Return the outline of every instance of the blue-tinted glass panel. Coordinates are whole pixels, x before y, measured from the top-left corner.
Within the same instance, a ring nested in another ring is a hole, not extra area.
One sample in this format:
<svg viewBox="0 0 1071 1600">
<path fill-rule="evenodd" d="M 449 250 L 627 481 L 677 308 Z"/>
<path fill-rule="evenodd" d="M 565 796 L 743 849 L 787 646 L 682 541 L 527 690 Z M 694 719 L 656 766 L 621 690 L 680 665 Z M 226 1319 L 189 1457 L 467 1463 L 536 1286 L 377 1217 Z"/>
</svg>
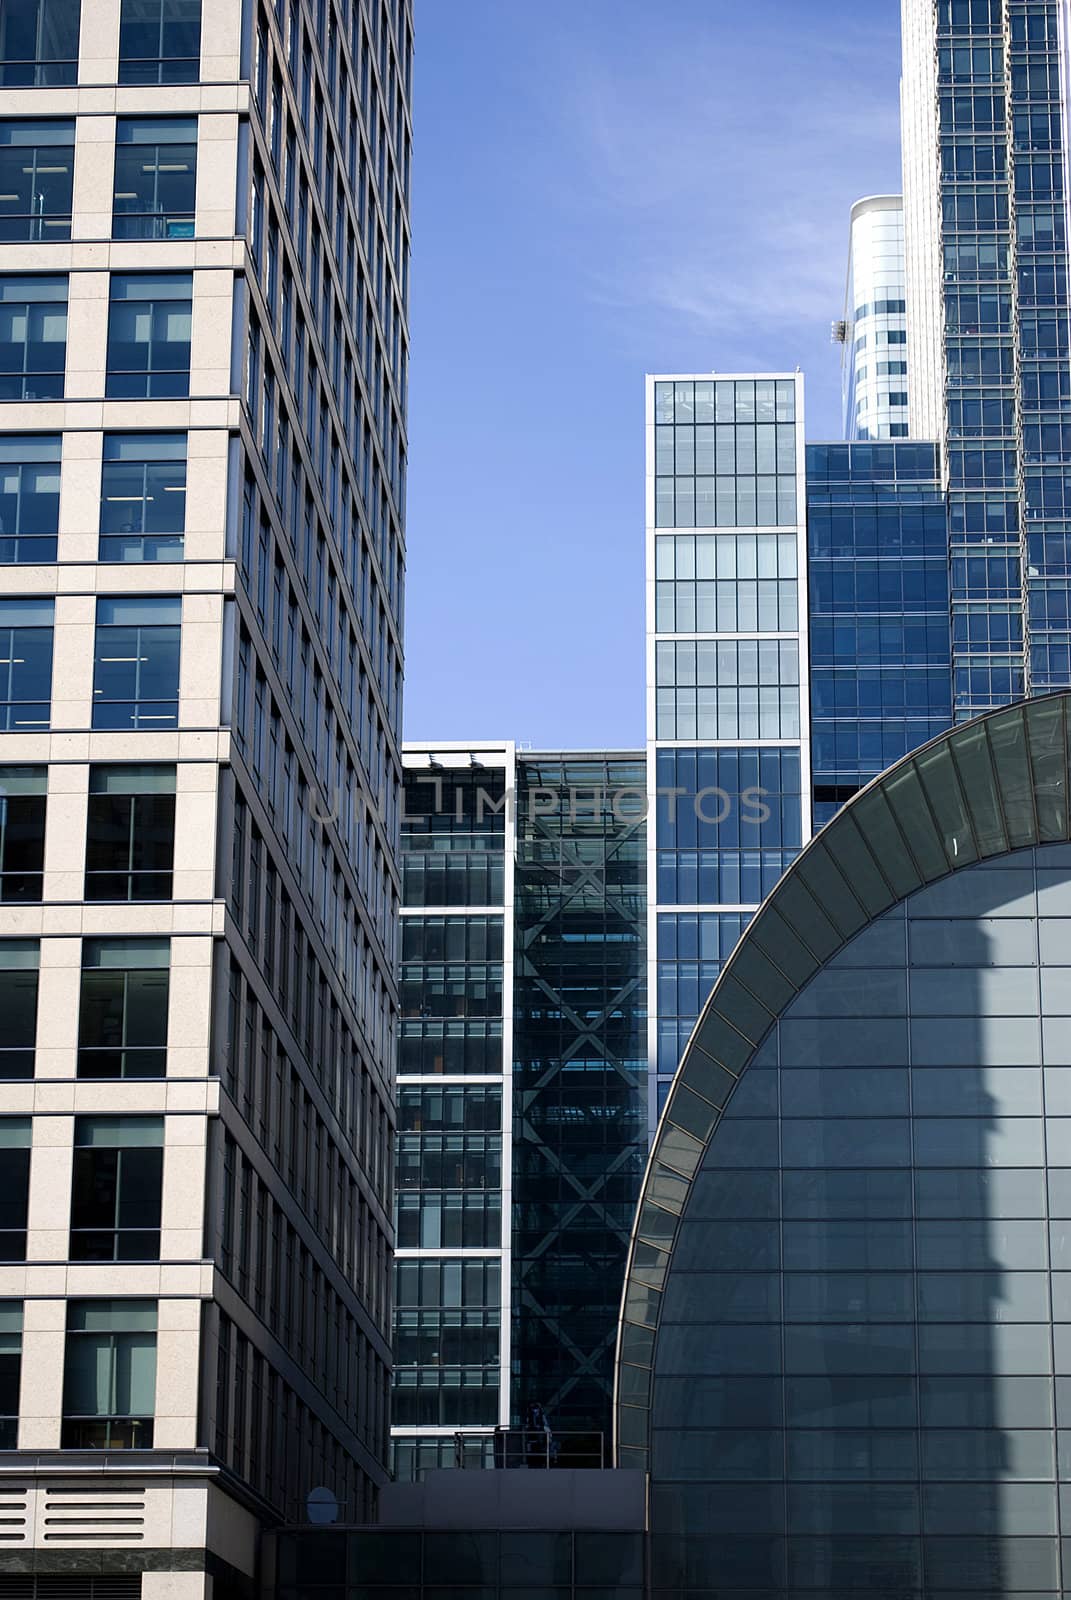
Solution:
<svg viewBox="0 0 1071 1600">
<path fill-rule="evenodd" d="M 77 78 L 79 42 L 80 0 L 4 0 L 0 7 L 0 87 L 54 87 L 75 85 Z"/>
<path fill-rule="evenodd" d="M 102 478 L 99 559 L 103 561 L 171 561 L 183 559 L 187 461 L 187 439 L 185 434 L 107 434 L 104 440 Z"/>
<path fill-rule="evenodd" d="M 119 45 L 119 82 L 123 84 L 193 83 L 198 80 L 200 63 L 201 0 L 122 0 Z"/>
<path fill-rule="evenodd" d="M 0 600 L 0 727 L 9 732 L 29 732 L 47 729 L 50 723 L 53 635 L 53 602 L 48 600 Z"/>
<path fill-rule="evenodd" d="M 93 692 L 93 728 L 159 730 L 177 726 L 181 619 L 181 601 L 176 597 L 99 599 L 97 605 Z"/>
<path fill-rule="evenodd" d="M 20 276 L 0 276 L 0 400 L 42 400 L 63 398 L 67 329 L 67 276 Z"/>
<path fill-rule="evenodd" d="M 8 435 L 0 437 L 0 563 L 31 563 L 52 562 L 56 559 L 60 484 L 61 437 L 57 435 Z"/>
<path fill-rule="evenodd" d="M 0 241 L 61 241 L 70 238 L 74 153 L 74 121 L 69 119 L 0 119 Z"/>
<path fill-rule="evenodd" d="M 179 398 L 189 394 L 190 343 L 192 316 L 192 274 L 112 275 L 106 386 L 108 398 Z"/>
<path fill-rule="evenodd" d="M 193 237 L 197 155 L 197 118 L 121 118 L 117 120 L 113 208 L 113 237 L 119 239 L 169 239 Z"/>
</svg>

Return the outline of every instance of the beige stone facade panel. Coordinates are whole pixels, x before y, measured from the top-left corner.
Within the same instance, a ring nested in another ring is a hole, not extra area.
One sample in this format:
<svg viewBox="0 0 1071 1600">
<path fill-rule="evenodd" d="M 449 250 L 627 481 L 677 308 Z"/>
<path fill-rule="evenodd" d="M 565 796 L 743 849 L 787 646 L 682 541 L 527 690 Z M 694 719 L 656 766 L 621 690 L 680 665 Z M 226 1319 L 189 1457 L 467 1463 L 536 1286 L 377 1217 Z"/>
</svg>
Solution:
<svg viewBox="0 0 1071 1600">
<path fill-rule="evenodd" d="M 84 271 L 72 273 L 69 282 L 68 321 L 65 392 L 68 397 L 81 400 L 103 399 L 105 384 L 109 305 L 109 277 L 107 272 Z"/>
</svg>

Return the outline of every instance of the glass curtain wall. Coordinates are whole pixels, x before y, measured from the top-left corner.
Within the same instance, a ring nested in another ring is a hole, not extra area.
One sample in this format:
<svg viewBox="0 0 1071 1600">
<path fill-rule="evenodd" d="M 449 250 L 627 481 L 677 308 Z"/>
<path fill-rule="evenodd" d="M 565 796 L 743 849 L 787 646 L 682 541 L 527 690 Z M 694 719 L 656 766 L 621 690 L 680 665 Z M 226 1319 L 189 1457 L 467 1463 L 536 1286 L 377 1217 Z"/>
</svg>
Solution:
<svg viewBox="0 0 1071 1600">
<path fill-rule="evenodd" d="M 945 730 L 953 721 L 947 524 L 936 445 L 913 443 L 814 444 L 807 447 L 809 625 L 814 827 L 821 827 L 857 789 L 909 752 Z M 971 559 L 959 555 L 954 564 L 957 581 L 968 578 L 962 567 Z"/>
<path fill-rule="evenodd" d="M 600 1435 L 609 1447 L 613 1346 L 631 1221 L 646 1157 L 645 772 L 641 759 L 525 756 L 519 760 L 514 1002 L 512 1414 L 518 1425 L 533 1402 L 542 1406 L 560 1439 L 558 1461 L 596 1462 Z"/>
<path fill-rule="evenodd" d="M 808 742 L 806 542 L 801 504 L 803 387 L 798 376 L 716 376 L 648 379 L 648 420 L 654 444 L 647 465 L 654 492 L 648 502 L 648 670 L 656 684 L 647 737 L 652 829 L 649 858 L 648 982 L 655 1000 L 649 1030 L 649 1119 L 652 1132 L 680 1055 L 709 988 L 753 911 L 795 855 L 810 829 Z"/>
<path fill-rule="evenodd" d="M 490 1455 L 490 1432 L 503 1417 L 503 1266 L 508 1220 L 503 1217 L 504 1118 L 508 1107 L 505 1044 L 507 850 L 512 851 L 512 798 L 507 765 L 485 765 L 469 754 L 447 766 L 427 757 L 406 758 L 402 826 L 402 949 L 398 1113 L 394 1376 L 392 1402 L 394 1471 L 400 1479 L 418 1478 L 429 1468 L 455 1465 L 455 1431 L 474 1430 L 488 1441 L 466 1452 L 466 1461 Z"/>
</svg>

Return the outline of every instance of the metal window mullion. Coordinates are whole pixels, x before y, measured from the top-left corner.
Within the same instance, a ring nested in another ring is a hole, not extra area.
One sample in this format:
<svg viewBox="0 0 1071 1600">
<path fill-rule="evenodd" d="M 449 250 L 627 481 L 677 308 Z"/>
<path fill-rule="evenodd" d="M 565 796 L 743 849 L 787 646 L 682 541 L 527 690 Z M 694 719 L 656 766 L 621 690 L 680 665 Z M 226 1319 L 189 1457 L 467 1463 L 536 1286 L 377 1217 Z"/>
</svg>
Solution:
<svg viewBox="0 0 1071 1600">
<path fill-rule="evenodd" d="M 6 636 L 7 660 L 5 675 L 5 686 L 4 703 L 7 708 L 7 721 L 10 725 L 12 708 L 15 703 L 14 696 L 14 659 L 16 647 L 16 628 L 12 627 L 2 630 L 2 634 Z"/>
<path fill-rule="evenodd" d="M 151 146 L 153 167 L 152 174 L 152 194 L 151 198 L 152 210 L 151 215 L 159 215 L 161 210 L 159 189 L 160 185 L 160 158 L 161 146 L 157 143 Z"/>
<path fill-rule="evenodd" d="M 143 636 L 143 628 L 140 624 L 135 626 L 134 635 L 133 712 L 133 722 L 135 727 L 139 726 L 139 718 L 141 707 L 141 677 Z"/>
<path fill-rule="evenodd" d="M 157 307 L 160 303 L 154 300 L 145 302 L 149 309 L 147 352 L 147 364 L 145 373 L 148 390 L 151 394 L 152 379 L 156 372 L 155 359 Z"/>
<path fill-rule="evenodd" d="M 15 538 L 21 533 L 23 486 L 23 476 L 27 469 L 27 463 L 20 463 L 17 468 L 16 475 L 16 505 L 14 534 Z"/>
<path fill-rule="evenodd" d="M 120 1031 L 120 1049 L 125 1053 L 128 1047 L 129 995 L 129 982 L 131 975 L 130 969 L 122 969 L 121 979 L 122 1013 Z"/>
<path fill-rule="evenodd" d="M 140 519 L 141 525 L 139 531 L 140 535 L 144 538 L 146 531 L 148 488 L 149 461 L 141 464 L 142 478 L 142 495 L 140 513 Z"/>
<path fill-rule="evenodd" d="M 115 1183 L 112 1212 L 112 1260 L 117 1259 L 115 1255 L 118 1237 L 124 1161 L 123 1160 L 124 1152 L 122 1148 L 116 1148 Z"/>
<path fill-rule="evenodd" d="M 127 880 L 127 893 L 126 898 L 130 900 L 133 883 L 134 868 L 133 864 L 136 827 L 136 795 L 129 795 L 129 802 L 127 856 L 126 876 Z"/>
</svg>

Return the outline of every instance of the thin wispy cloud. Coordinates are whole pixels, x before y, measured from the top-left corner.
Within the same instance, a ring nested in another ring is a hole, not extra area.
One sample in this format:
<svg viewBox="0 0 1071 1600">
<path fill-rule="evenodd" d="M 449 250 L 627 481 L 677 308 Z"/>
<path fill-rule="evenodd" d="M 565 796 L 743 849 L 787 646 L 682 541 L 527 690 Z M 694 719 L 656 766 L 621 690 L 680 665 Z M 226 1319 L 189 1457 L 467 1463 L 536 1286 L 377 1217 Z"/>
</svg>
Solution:
<svg viewBox="0 0 1071 1600">
<path fill-rule="evenodd" d="M 634 71 L 601 51 L 576 53 L 558 112 L 559 138 L 572 152 L 570 181 L 556 189 L 553 203 L 599 246 L 580 257 L 586 294 L 594 307 L 614 317 L 629 344 L 650 334 L 650 319 L 671 320 L 708 337 L 736 337 L 745 323 L 765 341 L 802 322 L 826 322 L 839 311 L 845 272 L 847 217 L 839 154 L 850 149 L 857 167 L 873 152 L 874 190 L 888 182 L 888 153 L 898 140 L 898 109 L 893 98 L 867 93 L 867 65 L 886 79 L 889 37 L 857 24 L 825 41 L 803 37 L 789 67 L 775 56 L 757 57 L 748 40 L 725 33 L 723 7 L 711 6 L 710 25 L 686 41 L 672 28 L 663 46 Z M 837 64 L 851 64 L 843 95 L 827 93 Z"/>
<path fill-rule="evenodd" d="M 829 346 L 829 321 L 842 310 L 849 206 L 860 195 L 898 186 L 898 0 L 528 0 L 421 0 L 417 10 L 406 719 L 412 737 L 520 736 L 542 747 L 625 746 L 643 740 L 643 372 L 804 368 L 810 436 L 834 434 L 840 405 L 839 357 Z"/>
</svg>

